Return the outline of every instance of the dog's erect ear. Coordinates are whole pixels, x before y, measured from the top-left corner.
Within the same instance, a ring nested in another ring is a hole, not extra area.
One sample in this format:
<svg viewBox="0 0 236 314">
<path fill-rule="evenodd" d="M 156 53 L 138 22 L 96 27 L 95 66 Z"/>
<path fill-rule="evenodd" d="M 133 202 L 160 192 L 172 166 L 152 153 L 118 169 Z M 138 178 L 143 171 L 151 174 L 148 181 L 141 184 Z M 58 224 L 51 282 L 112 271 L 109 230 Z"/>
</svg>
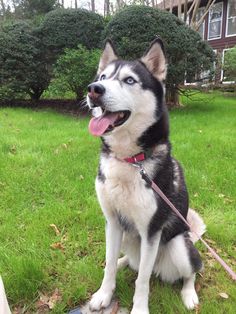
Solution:
<svg viewBox="0 0 236 314">
<path fill-rule="evenodd" d="M 156 38 L 151 44 L 150 46 L 144 55 L 141 59 L 141 60 L 145 65 L 149 71 L 153 74 L 154 77 L 161 81 L 165 80 L 167 72 L 167 68 L 165 55 L 164 50 L 164 46 L 160 38 Z"/>
<path fill-rule="evenodd" d="M 101 56 L 98 68 L 98 70 L 97 74 L 99 74 L 104 70 L 107 65 L 113 61 L 114 61 L 118 59 L 118 55 L 117 57 L 115 50 L 111 41 L 112 40 L 107 40 L 105 44 L 105 47 Z"/>
</svg>

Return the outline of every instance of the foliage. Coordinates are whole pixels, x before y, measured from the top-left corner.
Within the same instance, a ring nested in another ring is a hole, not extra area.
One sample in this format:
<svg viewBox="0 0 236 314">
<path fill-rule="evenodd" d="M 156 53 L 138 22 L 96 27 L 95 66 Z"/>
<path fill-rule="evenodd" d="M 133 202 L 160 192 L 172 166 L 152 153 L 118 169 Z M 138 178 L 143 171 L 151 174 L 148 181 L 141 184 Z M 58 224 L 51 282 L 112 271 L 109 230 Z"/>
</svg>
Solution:
<svg viewBox="0 0 236 314">
<path fill-rule="evenodd" d="M 225 52 L 224 63 L 223 67 L 225 72 L 224 71 L 224 76 L 226 77 L 228 81 L 236 81 L 236 46 L 233 47 L 233 48 Z"/>
<path fill-rule="evenodd" d="M 18 22 L 11 25 L 5 26 L 0 34 L 0 84 L 2 88 L 0 92 L 1 96 L 10 98 L 18 96 L 23 93 L 29 94 L 32 99 L 39 99 L 42 93 L 48 86 L 50 78 L 48 67 L 44 60 L 44 54 L 43 47 L 39 39 L 35 36 L 34 31 L 28 23 L 24 22 Z"/>
<path fill-rule="evenodd" d="M 58 1 L 56 0 L 16 0 L 18 1 L 14 1 L 14 11 L 12 14 L 17 18 L 32 18 L 32 16 L 41 15 L 39 14 L 44 14 L 58 7 Z"/>
<path fill-rule="evenodd" d="M 76 48 L 80 43 L 87 48 L 90 49 L 99 47 L 100 42 L 101 38 L 101 33 L 103 29 L 104 25 L 103 18 L 99 15 L 95 13 L 82 9 L 57 9 L 45 15 L 45 18 L 40 27 L 39 32 L 44 44 L 53 55 L 57 54 L 62 52 L 64 48 Z"/>
<path fill-rule="evenodd" d="M 64 52 L 59 58 L 55 66 L 54 72 L 56 81 L 60 86 L 66 90 L 70 90 L 74 92 L 78 99 L 82 99 L 88 84 L 91 82 L 96 73 L 97 66 L 101 52 L 98 49 L 90 50 L 87 49 L 80 44 L 77 49 L 70 49 L 66 48 Z"/>
<path fill-rule="evenodd" d="M 35 34 L 32 21 L 27 22 L 23 21 L 15 22 L 10 18 L 5 20 L 0 26 L 0 98 L 9 100 L 26 98 L 29 96 L 33 99 L 38 99 L 42 93 L 47 87 L 50 79 L 49 75 L 48 66 L 45 64 L 43 47 L 40 41 Z"/>
<path fill-rule="evenodd" d="M 107 26 L 103 37 L 108 37 L 112 39 L 117 47 L 118 54 L 124 58 L 139 58 L 147 48 L 151 41 L 157 36 L 161 37 L 165 45 L 168 62 L 168 73 L 167 82 L 169 86 L 173 87 L 183 82 L 187 73 L 188 77 L 193 79 L 195 75 L 205 70 L 211 69 L 213 61 L 213 52 L 209 45 L 201 39 L 200 35 L 188 27 L 174 15 L 168 12 L 155 9 L 145 6 L 128 6 L 116 14 Z"/>
</svg>

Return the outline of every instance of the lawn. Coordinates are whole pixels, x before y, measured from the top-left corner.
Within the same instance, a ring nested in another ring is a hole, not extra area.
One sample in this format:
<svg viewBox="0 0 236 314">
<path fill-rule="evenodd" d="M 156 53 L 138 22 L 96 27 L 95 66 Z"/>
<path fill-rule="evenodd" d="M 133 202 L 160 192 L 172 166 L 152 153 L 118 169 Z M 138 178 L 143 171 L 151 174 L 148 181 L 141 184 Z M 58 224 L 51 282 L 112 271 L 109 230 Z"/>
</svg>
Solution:
<svg viewBox="0 0 236 314">
<path fill-rule="evenodd" d="M 11 307 L 17 309 L 19 313 L 36 313 L 40 305 L 48 298 L 53 304 L 51 313 L 67 313 L 69 309 L 89 299 L 91 295 L 99 286 L 102 279 L 105 253 L 104 236 L 104 220 L 98 205 L 94 188 L 94 181 L 99 155 L 99 140 L 89 135 L 87 130 L 88 120 L 67 116 L 48 110 L 35 111 L 23 109 L 0 108 L 0 273 L 3 278 Z M 207 231 L 205 238 L 236 271 L 236 172 L 235 168 L 236 152 L 236 99 L 215 94 L 201 94 L 190 99 L 184 98 L 185 108 L 171 111 L 171 138 L 174 156 L 180 160 L 184 168 L 190 196 L 191 207 L 196 208 L 204 218 L 207 225 Z M 205 271 L 197 277 L 197 287 L 201 304 L 197 313 L 210 314 L 235 313 L 236 301 L 236 286 L 225 271 L 212 258 L 202 245 L 198 244 L 205 266 Z M 187 313 L 182 304 L 180 297 L 180 283 L 173 286 L 159 282 L 153 277 L 151 281 L 150 308 L 151 314 L 161 313 L 165 314 Z M 121 271 L 118 275 L 116 295 L 121 305 L 130 309 L 134 289 L 135 273 L 127 269 Z M 225 293 L 228 298 L 223 298 L 220 293 Z"/>
</svg>

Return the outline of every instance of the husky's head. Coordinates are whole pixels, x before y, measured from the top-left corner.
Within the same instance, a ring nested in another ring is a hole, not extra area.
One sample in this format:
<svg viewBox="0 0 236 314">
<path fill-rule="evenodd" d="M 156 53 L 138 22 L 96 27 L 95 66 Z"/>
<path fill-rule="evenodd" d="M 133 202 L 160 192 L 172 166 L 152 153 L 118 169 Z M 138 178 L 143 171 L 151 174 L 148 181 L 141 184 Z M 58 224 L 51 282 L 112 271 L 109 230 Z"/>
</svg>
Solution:
<svg viewBox="0 0 236 314">
<path fill-rule="evenodd" d="M 109 145 L 116 140 L 126 137 L 126 142 L 128 137 L 131 145 L 135 143 L 138 146 L 145 146 L 145 143 L 148 139 L 148 133 L 155 130 L 160 133 L 153 136 L 161 137 L 159 124 L 158 123 L 166 113 L 165 107 L 163 103 L 164 91 L 164 81 L 166 77 L 166 61 L 162 41 L 158 38 L 151 43 L 149 48 L 140 60 L 130 61 L 123 61 L 118 58 L 111 42 L 107 41 L 100 60 L 96 80 L 88 86 L 87 102 L 93 113 L 94 117 L 90 122 L 89 129 L 92 134 L 98 136 L 102 136 Z M 164 126 L 168 134 L 168 126 Z M 154 143 L 158 139 L 153 139 Z"/>
</svg>

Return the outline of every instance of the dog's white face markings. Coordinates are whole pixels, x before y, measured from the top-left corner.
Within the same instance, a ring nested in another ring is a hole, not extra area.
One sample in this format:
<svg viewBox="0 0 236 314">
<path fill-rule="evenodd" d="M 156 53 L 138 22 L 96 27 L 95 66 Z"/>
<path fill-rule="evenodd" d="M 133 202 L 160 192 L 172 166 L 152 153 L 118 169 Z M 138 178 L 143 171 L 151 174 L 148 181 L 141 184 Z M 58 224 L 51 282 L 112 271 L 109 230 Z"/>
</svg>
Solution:
<svg viewBox="0 0 236 314">
<path fill-rule="evenodd" d="M 157 106 L 156 102 L 156 98 L 150 90 L 142 88 L 142 82 L 138 75 L 133 71 L 131 66 L 127 65 L 121 66 L 116 69 L 114 64 L 110 64 L 100 75 L 99 84 L 103 85 L 106 91 L 102 98 L 104 106 L 108 111 L 114 112 L 127 110 L 131 112 L 130 116 L 126 122 L 104 135 L 107 143 L 115 153 L 116 156 L 120 158 L 138 153 L 140 150 L 136 143 L 138 138 L 142 135 L 144 131 L 156 121 L 155 112 Z M 101 110 L 96 109 L 96 113 L 98 112 L 102 114 Z"/>
</svg>

